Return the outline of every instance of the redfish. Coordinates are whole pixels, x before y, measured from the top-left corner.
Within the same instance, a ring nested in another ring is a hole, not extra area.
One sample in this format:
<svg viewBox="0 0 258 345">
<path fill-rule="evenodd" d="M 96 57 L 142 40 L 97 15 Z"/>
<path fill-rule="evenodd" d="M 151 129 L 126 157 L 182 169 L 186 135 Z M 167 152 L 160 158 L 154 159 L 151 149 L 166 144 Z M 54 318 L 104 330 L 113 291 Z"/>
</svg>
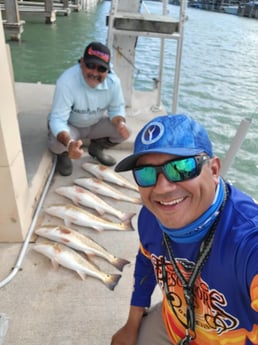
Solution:
<svg viewBox="0 0 258 345">
<path fill-rule="evenodd" d="M 55 192 L 73 201 L 74 204 L 78 206 L 79 204 L 96 210 L 100 215 L 107 213 L 116 217 L 123 221 L 130 219 L 136 214 L 134 213 L 125 213 L 118 210 L 107 203 L 101 199 L 93 193 L 79 186 L 73 185 L 75 186 L 68 186 L 58 187 Z"/>
<path fill-rule="evenodd" d="M 83 209 L 72 204 L 68 204 L 64 205 L 54 205 L 50 206 L 45 209 L 46 213 L 60 218 L 64 220 L 65 225 L 70 226 L 71 223 L 81 226 L 86 227 L 92 228 L 98 231 L 109 230 L 119 230 L 123 231 L 128 230 L 134 230 L 133 226 L 130 220 L 123 222 L 119 223 L 115 223 L 98 217 L 91 213 Z"/>
<path fill-rule="evenodd" d="M 82 168 L 88 172 L 89 172 L 97 178 L 103 180 L 107 182 L 110 182 L 119 186 L 131 189 L 138 192 L 138 187 L 130 182 L 124 177 L 119 173 L 117 173 L 113 170 L 103 165 L 99 164 L 89 163 L 87 162 L 82 164 Z"/>
<path fill-rule="evenodd" d="M 36 234 L 43 237 L 66 245 L 76 250 L 84 252 L 87 255 L 95 255 L 103 258 L 119 270 L 122 271 L 124 266 L 130 263 L 129 261 L 118 257 L 114 255 L 109 252 L 103 247 L 91 238 L 65 226 L 45 225 L 35 230 Z"/>
<path fill-rule="evenodd" d="M 132 203 L 139 204 L 143 203 L 140 197 L 131 197 L 125 194 L 120 192 L 103 181 L 95 178 L 79 178 L 74 180 L 74 183 L 83 187 L 91 191 L 104 196 L 110 197 L 117 200 L 126 201 Z"/>
<path fill-rule="evenodd" d="M 62 244 L 53 242 L 48 242 L 46 243 L 37 243 L 33 245 L 33 249 L 38 252 L 48 257 L 51 261 L 54 267 L 56 268 L 60 265 L 71 270 L 76 271 L 83 281 L 85 280 L 87 275 L 91 276 L 100 280 L 111 290 L 113 290 L 117 284 L 122 275 L 118 274 L 108 274 L 102 271 L 96 266 L 91 263 L 74 250 Z"/>
</svg>

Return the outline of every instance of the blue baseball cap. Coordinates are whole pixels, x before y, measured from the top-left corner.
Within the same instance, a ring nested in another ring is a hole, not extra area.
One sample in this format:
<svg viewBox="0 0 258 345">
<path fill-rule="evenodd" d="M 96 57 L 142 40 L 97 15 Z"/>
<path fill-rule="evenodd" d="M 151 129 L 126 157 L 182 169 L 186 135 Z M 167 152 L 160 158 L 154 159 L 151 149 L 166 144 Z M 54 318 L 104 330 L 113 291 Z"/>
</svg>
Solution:
<svg viewBox="0 0 258 345">
<path fill-rule="evenodd" d="M 116 172 L 131 170 L 134 168 L 139 157 L 146 154 L 156 153 L 176 155 L 176 156 L 185 157 L 197 155 L 201 153 L 205 153 L 212 157 L 213 155 L 212 144 L 205 129 L 197 122 L 187 115 L 179 114 L 169 114 L 156 117 L 146 124 L 137 135 L 134 146 L 134 153 L 120 161 L 115 168 Z"/>
</svg>

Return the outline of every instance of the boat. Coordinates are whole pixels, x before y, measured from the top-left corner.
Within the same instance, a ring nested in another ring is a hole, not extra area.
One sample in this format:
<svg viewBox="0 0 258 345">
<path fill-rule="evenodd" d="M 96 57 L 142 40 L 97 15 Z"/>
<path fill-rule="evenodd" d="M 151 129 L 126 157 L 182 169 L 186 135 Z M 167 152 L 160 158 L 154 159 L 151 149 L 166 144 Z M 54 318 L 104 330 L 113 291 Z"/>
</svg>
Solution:
<svg viewBox="0 0 258 345">
<path fill-rule="evenodd" d="M 238 5 L 225 5 L 227 6 L 223 6 L 223 11 L 228 14 L 237 15 L 238 15 L 239 7 Z"/>
</svg>

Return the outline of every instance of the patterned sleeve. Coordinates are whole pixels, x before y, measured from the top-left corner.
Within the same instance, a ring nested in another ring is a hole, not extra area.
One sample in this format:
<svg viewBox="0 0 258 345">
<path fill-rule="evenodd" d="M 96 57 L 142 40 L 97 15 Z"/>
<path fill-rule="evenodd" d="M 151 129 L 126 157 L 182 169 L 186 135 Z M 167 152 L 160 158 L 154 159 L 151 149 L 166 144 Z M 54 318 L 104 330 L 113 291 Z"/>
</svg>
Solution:
<svg viewBox="0 0 258 345">
<path fill-rule="evenodd" d="M 258 312 L 258 274 L 253 278 L 250 289 L 251 302 L 251 306 L 254 310 Z"/>
<path fill-rule="evenodd" d="M 154 240 L 152 235 L 151 226 L 151 222 L 148 211 L 143 207 L 139 215 L 138 222 L 138 229 L 140 241 L 140 245 L 136 260 L 134 275 L 134 289 L 132 295 L 131 301 L 131 305 L 149 307 L 151 300 L 151 296 L 155 287 L 157 283 L 153 265 L 151 261 L 151 254 L 149 250 L 150 244 Z"/>
</svg>

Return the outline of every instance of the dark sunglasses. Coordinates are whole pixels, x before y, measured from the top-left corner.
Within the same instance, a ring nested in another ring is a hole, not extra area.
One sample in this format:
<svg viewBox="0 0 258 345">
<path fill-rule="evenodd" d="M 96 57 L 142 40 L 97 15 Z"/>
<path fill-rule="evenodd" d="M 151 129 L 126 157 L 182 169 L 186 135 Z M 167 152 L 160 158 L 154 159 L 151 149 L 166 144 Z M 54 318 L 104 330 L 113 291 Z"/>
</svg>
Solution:
<svg viewBox="0 0 258 345">
<path fill-rule="evenodd" d="M 98 65 L 94 63 L 85 63 L 85 65 L 88 69 L 93 70 L 97 70 L 99 72 L 103 73 L 107 72 L 108 69 L 105 67 L 101 65 Z"/>
<path fill-rule="evenodd" d="M 159 173 L 163 173 L 170 182 L 179 182 L 188 180 L 196 177 L 200 175 L 202 168 L 203 164 L 208 161 L 210 157 L 206 155 L 199 155 L 195 156 L 177 159 L 171 160 L 161 165 L 151 165 L 139 166 L 133 169 L 134 178 L 137 184 L 141 187 L 150 187 L 156 185 L 158 176 Z"/>
</svg>

